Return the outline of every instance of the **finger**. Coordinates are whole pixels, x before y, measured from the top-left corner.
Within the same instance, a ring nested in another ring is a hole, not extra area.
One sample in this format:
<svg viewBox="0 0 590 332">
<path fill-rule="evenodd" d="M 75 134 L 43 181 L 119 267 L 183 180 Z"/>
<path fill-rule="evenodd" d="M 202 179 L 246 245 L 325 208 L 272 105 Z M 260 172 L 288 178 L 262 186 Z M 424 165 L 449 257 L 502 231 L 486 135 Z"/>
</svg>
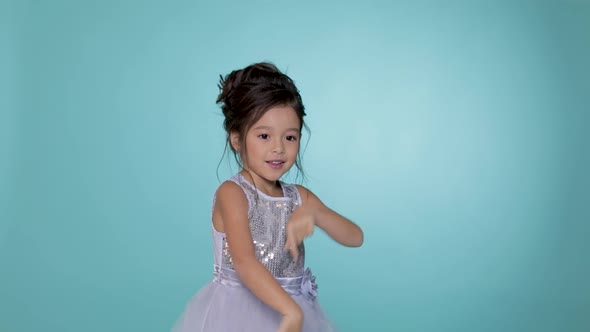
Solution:
<svg viewBox="0 0 590 332">
<path fill-rule="evenodd" d="M 290 227 L 287 227 L 286 238 L 284 250 L 287 251 L 292 247 L 294 240 L 293 242 L 294 235 L 291 233 L 293 233 Z"/>
<path fill-rule="evenodd" d="M 285 246 L 285 250 L 288 251 L 294 260 L 297 259 L 298 256 L 297 243 L 294 239 L 294 236 L 288 236 L 287 239 Z"/>
<path fill-rule="evenodd" d="M 293 259 L 297 259 L 299 251 L 298 253 L 298 251 L 297 246 L 293 245 L 286 245 L 284 249 L 284 250 L 289 252 Z"/>
<path fill-rule="evenodd" d="M 290 238 L 291 237 L 287 237 L 287 238 L 284 248 L 285 251 L 289 251 L 289 250 L 292 246 L 292 244 Z"/>
<path fill-rule="evenodd" d="M 292 258 L 295 260 L 298 258 L 299 253 L 297 245 L 292 241 L 291 242 L 286 244 L 285 249 L 285 251 L 288 251 Z"/>
<path fill-rule="evenodd" d="M 298 254 L 299 254 L 297 246 L 291 246 L 289 250 L 294 261 L 295 260 L 298 258 Z"/>
</svg>

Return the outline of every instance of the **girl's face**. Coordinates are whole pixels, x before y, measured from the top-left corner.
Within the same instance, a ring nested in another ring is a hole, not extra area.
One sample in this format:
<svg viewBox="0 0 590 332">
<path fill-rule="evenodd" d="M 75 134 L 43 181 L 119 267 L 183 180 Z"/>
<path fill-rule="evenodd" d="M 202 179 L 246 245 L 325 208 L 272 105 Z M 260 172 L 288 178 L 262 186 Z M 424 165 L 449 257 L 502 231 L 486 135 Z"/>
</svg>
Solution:
<svg viewBox="0 0 590 332">
<path fill-rule="evenodd" d="M 232 136 L 232 146 L 240 153 L 243 163 L 244 169 L 249 171 L 252 176 L 255 183 L 262 185 L 274 185 L 276 181 L 292 167 L 297 158 L 300 144 L 300 121 L 294 109 L 289 106 L 275 106 L 267 111 L 257 122 L 253 124 L 245 136 L 246 156 L 240 151 L 239 137 Z"/>
</svg>

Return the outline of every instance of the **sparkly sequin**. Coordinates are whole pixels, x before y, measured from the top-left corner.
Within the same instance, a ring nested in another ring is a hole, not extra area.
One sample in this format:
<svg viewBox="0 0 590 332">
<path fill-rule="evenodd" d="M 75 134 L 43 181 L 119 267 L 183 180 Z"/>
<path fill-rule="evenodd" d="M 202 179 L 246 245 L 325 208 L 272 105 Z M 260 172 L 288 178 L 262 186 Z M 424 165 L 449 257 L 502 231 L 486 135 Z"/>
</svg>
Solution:
<svg viewBox="0 0 590 332">
<path fill-rule="evenodd" d="M 284 250 L 286 238 L 286 224 L 294 210 L 300 203 L 298 189 L 293 185 L 281 183 L 283 189 L 284 197 L 271 197 L 259 191 L 243 177 L 238 174 L 230 179 L 243 189 L 249 201 L 249 223 L 256 258 L 276 277 L 297 277 L 303 273 L 305 251 L 303 242 L 299 248 L 299 255 L 297 260 L 293 260 L 289 252 Z M 222 263 L 225 268 L 234 269 L 231 255 L 225 236 L 223 240 Z"/>
</svg>

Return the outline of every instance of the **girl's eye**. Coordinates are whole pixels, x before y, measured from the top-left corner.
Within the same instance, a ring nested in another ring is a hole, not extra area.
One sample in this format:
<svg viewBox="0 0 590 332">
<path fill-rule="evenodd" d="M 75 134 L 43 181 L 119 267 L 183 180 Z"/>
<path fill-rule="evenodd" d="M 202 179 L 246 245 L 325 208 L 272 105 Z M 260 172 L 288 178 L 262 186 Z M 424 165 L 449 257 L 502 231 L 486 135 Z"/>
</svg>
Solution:
<svg viewBox="0 0 590 332">
<path fill-rule="evenodd" d="M 267 139 L 268 138 L 268 134 L 261 134 L 257 136 L 262 139 Z"/>
<path fill-rule="evenodd" d="M 285 138 L 289 141 L 296 141 L 297 139 L 297 137 L 295 136 L 288 136 Z"/>
</svg>

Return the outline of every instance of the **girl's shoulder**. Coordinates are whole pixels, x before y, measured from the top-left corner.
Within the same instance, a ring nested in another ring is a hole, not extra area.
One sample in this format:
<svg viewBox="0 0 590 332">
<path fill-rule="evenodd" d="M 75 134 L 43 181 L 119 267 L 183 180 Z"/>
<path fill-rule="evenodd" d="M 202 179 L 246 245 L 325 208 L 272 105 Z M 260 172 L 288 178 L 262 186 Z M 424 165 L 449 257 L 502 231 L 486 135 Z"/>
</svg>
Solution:
<svg viewBox="0 0 590 332">
<path fill-rule="evenodd" d="M 302 204 L 304 204 L 308 201 L 310 196 L 312 193 L 309 189 L 302 185 L 298 184 L 293 184 L 292 186 L 298 191 L 300 199 Z"/>
<path fill-rule="evenodd" d="M 238 203 L 242 202 L 248 205 L 248 198 L 245 193 L 241 186 L 237 183 L 230 179 L 225 181 L 219 186 L 215 192 L 215 201 L 229 201 Z"/>
<path fill-rule="evenodd" d="M 313 205 L 318 204 L 322 204 L 319 198 L 309 189 L 302 185 L 297 184 L 293 185 L 296 187 L 299 193 L 302 205 L 307 203 Z"/>
<path fill-rule="evenodd" d="M 239 173 L 227 179 L 219 185 L 215 192 L 215 196 L 224 195 L 222 196 L 229 195 L 237 195 L 238 193 L 245 194 L 244 192 L 245 186 L 244 182 L 240 177 Z"/>
</svg>

